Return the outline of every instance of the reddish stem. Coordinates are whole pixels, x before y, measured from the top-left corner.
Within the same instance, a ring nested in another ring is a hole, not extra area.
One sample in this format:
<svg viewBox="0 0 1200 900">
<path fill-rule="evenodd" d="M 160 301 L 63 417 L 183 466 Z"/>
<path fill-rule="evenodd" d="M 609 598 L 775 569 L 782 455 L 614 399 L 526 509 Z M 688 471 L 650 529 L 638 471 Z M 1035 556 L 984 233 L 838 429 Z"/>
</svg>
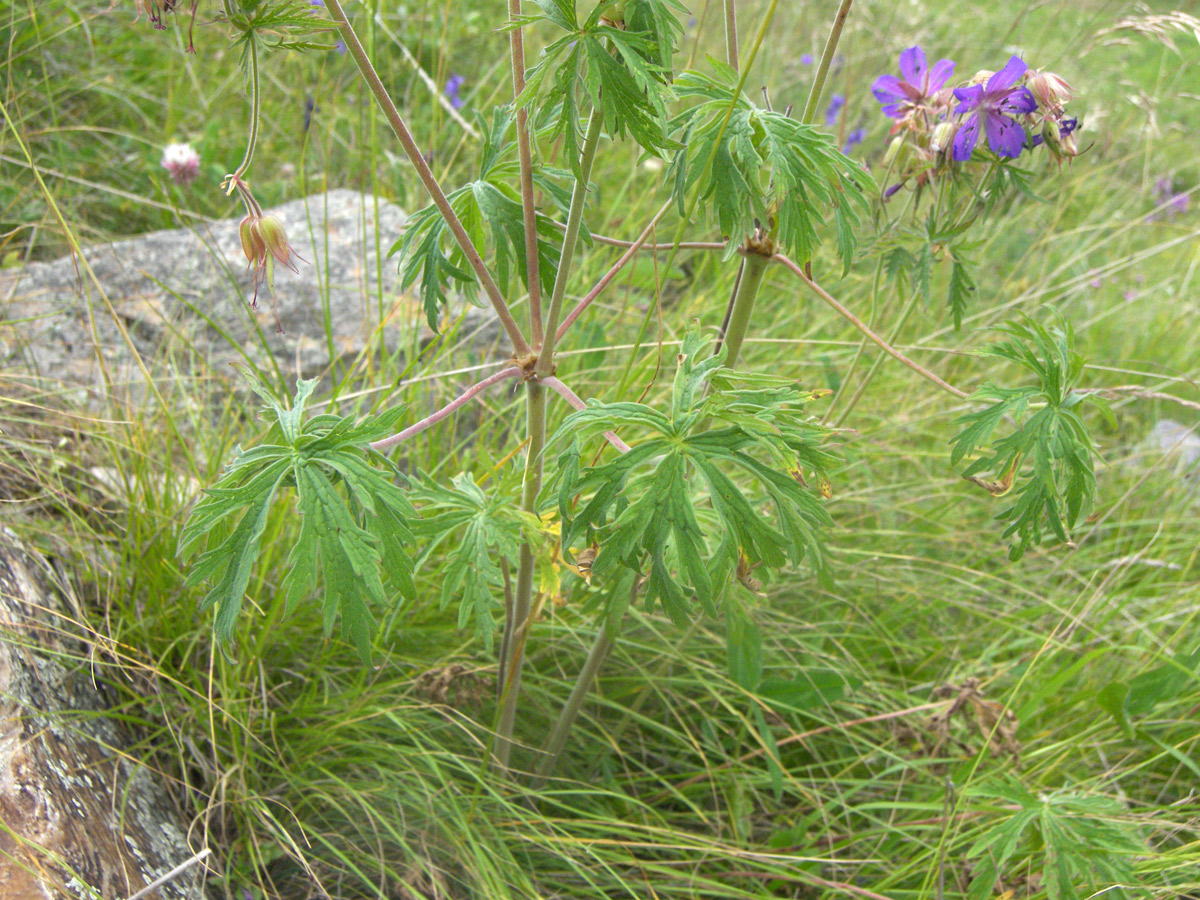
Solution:
<svg viewBox="0 0 1200 900">
<path fill-rule="evenodd" d="M 560 395 L 576 410 L 582 410 L 586 408 L 586 403 L 558 378 L 554 376 L 548 376 L 540 378 L 540 383 L 550 388 Z M 607 431 L 602 434 L 619 452 L 624 453 L 631 451 L 631 447 L 613 432 Z"/>
<path fill-rule="evenodd" d="M 487 388 L 502 381 L 521 376 L 524 370 L 518 366 L 511 366 L 496 373 L 470 387 L 461 395 L 439 410 L 392 436 L 373 442 L 368 446 L 377 451 L 383 452 L 432 426 L 453 413 Z"/>
</svg>

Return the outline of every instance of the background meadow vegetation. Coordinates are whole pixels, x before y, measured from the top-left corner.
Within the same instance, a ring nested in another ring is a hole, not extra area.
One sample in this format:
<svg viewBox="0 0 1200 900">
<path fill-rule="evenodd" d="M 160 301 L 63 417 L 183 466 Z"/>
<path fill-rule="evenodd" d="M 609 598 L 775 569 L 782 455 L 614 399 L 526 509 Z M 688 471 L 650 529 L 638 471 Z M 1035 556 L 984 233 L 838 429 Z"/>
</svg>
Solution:
<svg viewBox="0 0 1200 900">
<path fill-rule="evenodd" d="M 960 75 L 1000 65 L 1012 53 L 1065 76 L 1079 91 L 1081 157 L 1062 169 L 1035 156 L 1033 192 L 982 228 L 976 294 L 959 333 L 939 298 L 900 321 L 905 293 L 886 290 L 872 308 L 869 266 L 837 280 L 831 253 L 813 261 L 831 291 L 924 364 L 969 391 L 998 372 L 975 355 L 993 325 L 1049 307 L 1074 321 L 1088 387 L 1140 386 L 1113 396 L 1115 427 L 1096 417 L 1101 503 L 1070 549 L 1046 544 L 1010 564 L 990 497 L 960 479 L 948 463 L 953 419 L 968 409 L 861 344 L 860 335 L 781 276 L 768 276 L 744 364 L 842 392 L 820 409 L 845 428 L 833 483 L 832 588 L 799 575 L 774 582 L 750 613 L 762 627 L 765 674 L 781 687 L 769 703 L 729 677 L 722 622 L 702 622 L 685 640 L 661 615 L 636 611 L 602 672 L 559 774 L 537 797 L 482 771 L 493 704 L 494 661 L 431 599 L 406 609 L 368 672 L 342 640 L 325 641 L 313 609 L 282 619 L 275 590 L 296 518 L 282 506 L 272 518 L 235 658 L 221 655 L 174 554 L 188 506 L 240 444 L 260 433 L 254 405 L 222 374 L 188 374 L 156 359 L 165 405 L 82 414 L 55 387 L 0 375 L 0 488 L 3 523 L 69 566 L 87 614 L 92 667 L 118 697 L 116 711 L 138 738 L 130 753 L 163 774 L 190 828 L 191 847 L 214 846 L 211 896 L 232 898 L 787 897 L 939 898 L 965 895 L 982 858 L 1008 847 L 1004 897 L 1088 896 L 1101 887 L 1134 896 L 1196 896 L 1200 886 L 1197 482 L 1144 442 L 1159 419 L 1197 424 L 1198 333 L 1200 37 L 1152 23 L 1173 4 L 1083 0 L 1018 3 L 865 1 L 854 5 L 829 90 L 846 98 L 832 129 L 867 133 L 851 154 L 879 167 L 888 128 L 868 87 L 911 44 L 958 61 Z M 184 54 L 186 17 L 170 17 L 166 34 L 134 22 L 131 4 L 6 0 L 1 6 L 0 259 L 6 269 L 63 255 L 70 246 L 241 214 L 217 186 L 243 153 L 247 107 L 232 49 L 201 11 L 194 56 Z M 472 177 L 472 113 L 510 97 L 502 3 L 473 0 L 368 0 L 351 14 L 444 184 Z M 414 210 L 427 202 L 346 56 L 333 51 L 264 59 L 263 129 L 252 182 L 264 206 L 335 187 L 356 187 Z M 611 400 L 661 396 L 669 386 L 673 345 L 690 319 L 718 326 L 735 268 L 697 252 L 667 271 L 642 258 L 594 308 L 566 374 L 579 393 Z M 433 474 L 519 479 L 508 426 L 521 412 L 509 393 L 426 432 L 410 447 L 414 461 Z M 549 610 L 533 640 L 520 735 L 537 744 L 591 643 L 591 620 L 569 605 Z M 782 2 L 748 84 L 768 86 L 775 107 L 802 103 L 836 3 Z M 665 198 L 664 169 L 615 144 L 602 147 L 589 228 L 632 239 Z M 377 400 L 375 389 L 477 363 L 479 356 L 449 340 L 412 359 L 366 358 L 333 379 L 342 413 Z M 686 45 L 695 60 L 723 51 L 718 2 L 695 0 Z M 165 143 L 189 140 L 202 156 L 201 176 L 187 189 L 172 184 L 158 164 Z M 610 265 L 617 251 L 597 245 L 581 257 L 579 283 Z M 451 75 L 462 75 L 460 122 L 439 96 Z M 740 15 L 749 35 L 767 3 L 745 2 Z M 628 349 L 647 314 L 650 337 L 636 355 Z"/>
</svg>

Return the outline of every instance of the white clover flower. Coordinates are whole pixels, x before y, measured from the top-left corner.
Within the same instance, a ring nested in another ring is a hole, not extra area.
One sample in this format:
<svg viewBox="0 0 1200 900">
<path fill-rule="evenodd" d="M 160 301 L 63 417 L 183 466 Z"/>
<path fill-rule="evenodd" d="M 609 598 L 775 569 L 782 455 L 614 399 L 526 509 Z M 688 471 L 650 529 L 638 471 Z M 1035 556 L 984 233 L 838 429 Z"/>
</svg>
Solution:
<svg viewBox="0 0 1200 900">
<path fill-rule="evenodd" d="M 172 180 L 181 185 L 187 185 L 198 175 L 200 160 L 196 151 L 187 143 L 173 143 L 167 145 L 164 150 L 161 162 L 162 167 L 167 170 Z"/>
</svg>

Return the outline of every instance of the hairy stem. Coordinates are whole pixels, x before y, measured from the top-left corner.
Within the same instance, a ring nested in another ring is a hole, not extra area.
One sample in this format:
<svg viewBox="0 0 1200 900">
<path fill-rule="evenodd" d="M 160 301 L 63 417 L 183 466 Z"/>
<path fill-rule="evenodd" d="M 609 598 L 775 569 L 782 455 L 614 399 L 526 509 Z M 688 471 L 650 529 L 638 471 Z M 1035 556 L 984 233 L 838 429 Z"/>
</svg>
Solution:
<svg viewBox="0 0 1200 900">
<path fill-rule="evenodd" d="M 513 744 L 512 737 L 519 697 L 524 651 L 531 617 L 535 560 L 532 547 L 527 540 L 521 546 L 512 616 L 505 624 L 506 634 L 503 645 L 506 655 L 500 665 L 505 674 L 501 692 L 501 703 L 496 728 L 496 759 L 501 767 L 508 769 Z M 546 418 L 545 387 L 531 380 L 526 383 L 527 438 L 528 444 L 522 491 L 522 510 L 531 514 L 535 512 L 537 494 L 541 487 L 543 471 L 542 454 L 545 442 Z"/>
<path fill-rule="evenodd" d="M 625 252 L 595 286 L 575 307 L 566 317 L 558 328 L 555 337 L 559 341 L 571 325 L 590 305 L 643 246 L 653 232 L 656 225 L 675 202 L 669 200 L 659 211 L 634 242 L 624 242 L 628 248 Z"/>
<path fill-rule="evenodd" d="M 552 389 L 562 397 L 576 410 L 586 409 L 586 403 L 573 392 L 568 386 L 555 376 L 546 376 L 540 380 L 543 385 Z M 615 448 L 622 453 L 626 453 L 632 448 L 612 431 L 606 431 L 601 434 Z"/>
<path fill-rule="evenodd" d="M 523 375 L 523 370 L 517 366 L 510 366 L 486 378 L 467 389 L 464 393 L 437 411 L 394 435 L 372 442 L 369 446 L 376 451 L 383 452 L 403 442 L 449 416 L 487 388 L 502 381 Z"/>
<path fill-rule="evenodd" d="M 579 174 L 574 187 L 557 271 L 545 327 L 546 336 L 538 357 L 536 368 L 537 373 L 543 376 L 553 373 L 553 352 L 557 337 L 558 323 L 581 228 L 592 166 L 600 138 L 603 116 L 601 109 L 597 107 L 592 109 L 580 155 Z"/>
<path fill-rule="evenodd" d="M 543 340 L 543 326 L 541 304 L 540 266 L 538 248 L 531 145 L 528 123 L 528 109 L 524 106 L 517 111 L 516 124 L 526 256 L 526 270 L 528 291 L 531 341 L 534 348 L 540 348 Z M 521 14 L 521 0 L 508 0 L 510 23 L 510 54 L 514 99 L 520 95 L 525 86 L 525 61 L 522 28 L 512 25 Z"/>
<path fill-rule="evenodd" d="M 565 746 L 568 735 L 589 693 L 604 660 L 613 646 L 613 640 L 607 625 L 602 625 L 587 656 L 569 697 L 555 722 L 550 735 L 542 749 L 543 753 L 530 786 L 531 791 L 539 790 L 551 774 Z"/>
<path fill-rule="evenodd" d="M 817 109 L 828 72 L 833 60 L 838 43 L 852 4 L 852 0 L 842 0 L 829 33 L 801 119 L 804 124 L 811 124 L 815 121 Z"/>
<path fill-rule="evenodd" d="M 530 355 L 532 351 L 511 314 L 500 290 L 428 165 L 409 129 L 380 79 L 348 19 L 339 0 L 327 0 L 327 8 L 370 91 L 387 119 L 419 177 L 447 224 L 489 299 L 502 326 L 513 344 L 514 355 L 521 357 Z"/>
<path fill-rule="evenodd" d="M 725 26 L 725 35 L 727 62 L 734 70 L 739 69 L 739 57 L 736 12 L 736 0 L 724 0 Z"/>
<path fill-rule="evenodd" d="M 756 253 L 752 253 L 745 256 L 730 310 L 727 329 L 722 336 L 722 341 L 727 350 L 725 365 L 732 368 L 736 365 L 741 349 L 749 328 L 750 320 L 761 284 L 769 263 L 769 258 Z"/>
<path fill-rule="evenodd" d="M 250 165 L 256 148 L 259 127 L 260 111 L 260 94 L 259 71 L 256 38 L 251 34 L 247 39 L 250 68 L 250 97 L 251 105 L 250 128 L 246 151 L 243 160 L 230 178 L 233 184 L 239 184 Z"/>
<path fill-rule="evenodd" d="M 962 399 L 969 398 L 969 394 L 951 385 L 932 372 L 902 354 L 874 332 L 838 301 L 830 295 L 807 275 L 802 267 L 786 257 L 777 254 L 774 258 L 784 265 L 800 278 L 809 288 L 863 334 L 887 353 L 920 375 L 953 395 Z"/>
</svg>

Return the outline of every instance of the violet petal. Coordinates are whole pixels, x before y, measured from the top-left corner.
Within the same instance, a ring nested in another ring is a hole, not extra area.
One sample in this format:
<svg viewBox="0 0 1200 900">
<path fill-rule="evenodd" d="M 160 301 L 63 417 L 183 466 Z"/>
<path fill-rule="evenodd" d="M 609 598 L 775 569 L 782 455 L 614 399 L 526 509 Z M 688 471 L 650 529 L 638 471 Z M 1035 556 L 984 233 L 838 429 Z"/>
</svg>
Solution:
<svg viewBox="0 0 1200 900">
<path fill-rule="evenodd" d="M 1013 56 L 1003 68 L 991 76 L 987 83 L 986 89 L 988 93 L 1012 87 L 1028 68 L 1026 63 L 1019 57 Z"/>
<path fill-rule="evenodd" d="M 901 52 L 899 59 L 900 70 L 906 81 L 915 86 L 922 87 L 924 75 L 926 74 L 926 58 L 922 49 L 918 45 Z"/>
<path fill-rule="evenodd" d="M 1023 148 L 1026 138 L 1024 130 L 1015 120 L 998 113 L 993 113 L 986 116 L 985 121 L 985 127 L 990 148 L 998 155 L 1003 157 L 1016 158 Z"/>
<path fill-rule="evenodd" d="M 977 113 L 965 121 L 960 127 L 955 137 L 953 147 L 953 156 L 956 161 L 964 161 L 970 158 L 977 143 L 979 128 L 979 114 Z"/>
<path fill-rule="evenodd" d="M 943 59 L 936 62 L 930 71 L 928 93 L 934 93 L 941 89 L 952 75 L 955 68 L 955 62 L 947 59 Z"/>
</svg>

